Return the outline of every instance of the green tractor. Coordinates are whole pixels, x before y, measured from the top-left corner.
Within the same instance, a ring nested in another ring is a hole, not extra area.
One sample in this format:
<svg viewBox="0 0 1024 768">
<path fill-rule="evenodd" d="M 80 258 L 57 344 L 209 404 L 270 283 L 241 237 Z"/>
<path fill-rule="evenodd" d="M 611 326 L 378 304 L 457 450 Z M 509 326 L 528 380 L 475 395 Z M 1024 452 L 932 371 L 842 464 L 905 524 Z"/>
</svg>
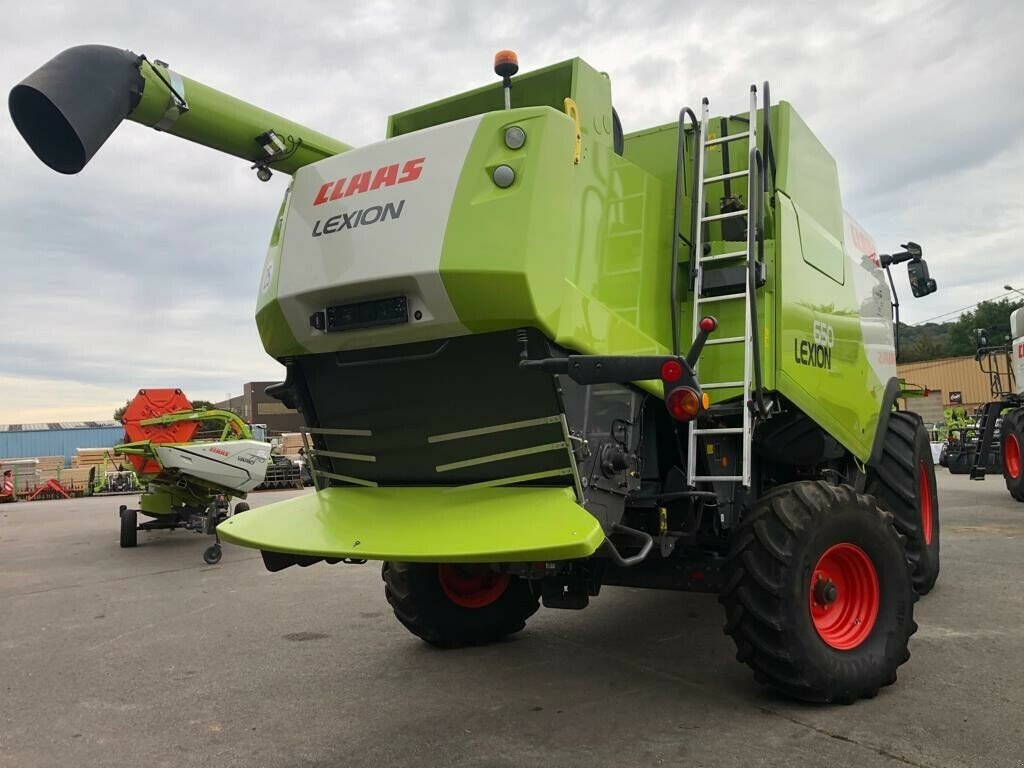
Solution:
<svg viewBox="0 0 1024 768">
<path fill-rule="evenodd" d="M 63 174 L 80 171 L 124 117 L 237 156 L 266 181 L 276 170 L 293 176 L 273 229 L 257 297 L 256 319 L 265 349 L 288 369 L 285 381 L 267 392 L 302 413 L 315 492 L 229 518 L 218 527 L 222 539 L 262 551 L 267 569 L 382 560 L 386 599 L 409 632 L 438 647 L 492 642 L 520 630 L 539 607 L 581 609 L 607 584 L 719 594 L 727 632 L 758 680 L 798 699 L 825 703 L 873 696 L 908 658 L 915 596 L 933 588 L 939 570 L 939 514 L 928 435 L 918 417 L 898 411 L 889 266 L 906 261 L 915 296 L 937 289 L 916 243 L 885 255 L 842 209 L 836 163 L 792 107 L 751 85 L 740 114 L 712 115 L 707 98 L 668 124 L 625 135 L 612 104 L 610 78 L 577 58 L 520 75 L 514 53 L 500 52 L 494 64 L 500 82 L 390 116 L 385 141 L 356 149 L 209 88 L 131 51 L 87 45 L 65 51 L 11 90 L 14 123 L 41 160 Z"/>
</svg>

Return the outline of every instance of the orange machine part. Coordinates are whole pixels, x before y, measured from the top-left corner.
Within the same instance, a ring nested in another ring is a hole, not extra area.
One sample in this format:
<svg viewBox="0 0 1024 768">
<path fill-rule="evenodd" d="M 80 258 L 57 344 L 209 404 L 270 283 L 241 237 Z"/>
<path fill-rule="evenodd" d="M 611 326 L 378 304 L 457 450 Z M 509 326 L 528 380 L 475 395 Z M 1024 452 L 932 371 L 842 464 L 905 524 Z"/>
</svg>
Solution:
<svg viewBox="0 0 1024 768">
<path fill-rule="evenodd" d="M 148 440 L 154 443 L 182 443 L 190 441 L 199 427 L 199 423 L 195 421 L 185 421 L 167 425 L 140 425 L 140 421 L 158 417 L 163 415 L 192 409 L 191 403 L 180 389 L 161 388 L 157 389 L 141 389 L 121 416 L 127 443 Z M 146 460 L 143 456 L 131 455 L 127 457 L 139 474 L 157 474 L 160 470 L 159 466 L 154 460 Z"/>
</svg>

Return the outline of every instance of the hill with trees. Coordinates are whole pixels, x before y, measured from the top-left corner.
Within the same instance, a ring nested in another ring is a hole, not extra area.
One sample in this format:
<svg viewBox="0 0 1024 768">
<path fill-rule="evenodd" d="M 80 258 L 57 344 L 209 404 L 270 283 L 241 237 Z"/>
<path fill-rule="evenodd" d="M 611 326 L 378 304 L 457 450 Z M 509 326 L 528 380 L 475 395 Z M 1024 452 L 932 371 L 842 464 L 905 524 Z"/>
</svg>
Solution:
<svg viewBox="0 0 1024 768">
<path fill-rule="evenodd" d="M 988 344 L 994 346 L 1010 341 L 1009 317 L 1011 312 L 1024 305 L 1024 300 L 1004 298 L 996 301 L 982 301 L 972 310 L 964 312 L 956 320 L 940 323 L 932 322 L 914 325 L 901 324 L 899 333 L 900 347 L 899 362 L 914 362 L 957 356 L 974 355 L 978 345 L 976 331 L 983 330 L 987 333 Z"/>
</svg>

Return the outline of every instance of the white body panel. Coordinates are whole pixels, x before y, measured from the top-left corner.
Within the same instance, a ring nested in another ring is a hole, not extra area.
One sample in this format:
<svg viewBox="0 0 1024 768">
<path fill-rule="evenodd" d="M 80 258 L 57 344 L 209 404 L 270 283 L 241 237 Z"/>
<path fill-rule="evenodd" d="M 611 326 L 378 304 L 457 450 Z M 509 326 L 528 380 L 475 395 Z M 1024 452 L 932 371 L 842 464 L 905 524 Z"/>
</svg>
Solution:
<svg viewBox="0 0 1024 768">
<path fill-rule="evenodd" d="M 1019 395 L 1024 395 L 1024 308 L 1019 308 L 1010 315 L 1010 327 L 1013 338 L 1012 357 L 1015 380 L 1015 392 Z"/>
<path fill-rule="evenodd" d="M 891 293 L 884 270 L 881 266 L 874 241 L 852 217 L 844 211 L 845 238 L 844 245 L 853 277 L 860 316 L 860 320 L 866 358 L 883 386 L 897 374 L 892 313 Z"/>
<path fill-rule="evenodd" d="M 458 180 L 481 119 L 479 115 L 360 148 L 302 168 L 296 173 L 284 230 L 277 291 L 285 317 L 298 343 L 311 352 L 325 352 L 354 347 L 362 348 L 416 340 L 416 328 L 421 326 L 423 339 L 466 334 L 450 302 L 439 272 L 445 231 Z M 311 328 L 310 315 L 330 306 L 398 296 L 408 297 L 409 324 L 327 333 Z M 274 284 L 272 272 L 265 272 L 260 291 L 267 293 Z M 397 177 L 387 172 L 397 166 Z"/>
<path fill-rule="evenodd" d="M 229 441 L 176 445 L 170 444 L 153 446 L 161 464 L 166 469 L 178 469 L 181 473 L 243 493 L 249 492 L 262 483 L 265 477 L 271 446 L 267 443 L 251 440 Z"/>
</svg>

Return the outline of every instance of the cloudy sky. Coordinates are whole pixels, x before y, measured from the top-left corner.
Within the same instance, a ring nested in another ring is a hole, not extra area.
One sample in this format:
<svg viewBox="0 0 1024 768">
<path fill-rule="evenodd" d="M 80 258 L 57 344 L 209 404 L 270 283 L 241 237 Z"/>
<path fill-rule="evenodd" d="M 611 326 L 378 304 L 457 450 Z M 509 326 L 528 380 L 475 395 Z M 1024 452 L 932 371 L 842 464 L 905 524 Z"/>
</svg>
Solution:
<svg viewBox="0 0 1024 768">
<path fill-rule="evenodd" d="M 611 75 L 614 99 L 627 132 L 672 121 L 683 103 L 696 105 L 705 94 L 721 112 L 742 110 L 749 82 L 771 80 L 773 97 L 792 101 L 839 162 L 845 207 L 874 235 L 882 251 L 912 238 L 922 244 L 941 292 L 914 302 L 901 269 L 898 286 L 906 296 L 903 318 L 917 322 L 1002 294 L 1007 281 L 1024 289 L 1024 98 L 1024 3 L 887 0 L 875 3 L 551 2 L 307 2 L 231 4 L 246 12 L 231 12 L 221 3 L 0 2 L 0 85 L 5 91 L 60 50 L 81 43 L 107 43 L 168 61 L 173 69 L 357 146 L 383 137 L 387 114 L 492 81 L 491 58 L 497 48 L 515 48 L 524 71 L 578 55 Z M 259 184 L 245 163 L 126 122 L 79 176 L 59 176 L 37 161 L 3 113 L 0 130 L 0 423 L 105 417 L 140 386 L 179 386 L 195 398 L 220 399 L 249 380 L 278 378 L 282 369 L 263 353 L 252 317 L 262 259 L 286 179 Z"/>
</svg>

